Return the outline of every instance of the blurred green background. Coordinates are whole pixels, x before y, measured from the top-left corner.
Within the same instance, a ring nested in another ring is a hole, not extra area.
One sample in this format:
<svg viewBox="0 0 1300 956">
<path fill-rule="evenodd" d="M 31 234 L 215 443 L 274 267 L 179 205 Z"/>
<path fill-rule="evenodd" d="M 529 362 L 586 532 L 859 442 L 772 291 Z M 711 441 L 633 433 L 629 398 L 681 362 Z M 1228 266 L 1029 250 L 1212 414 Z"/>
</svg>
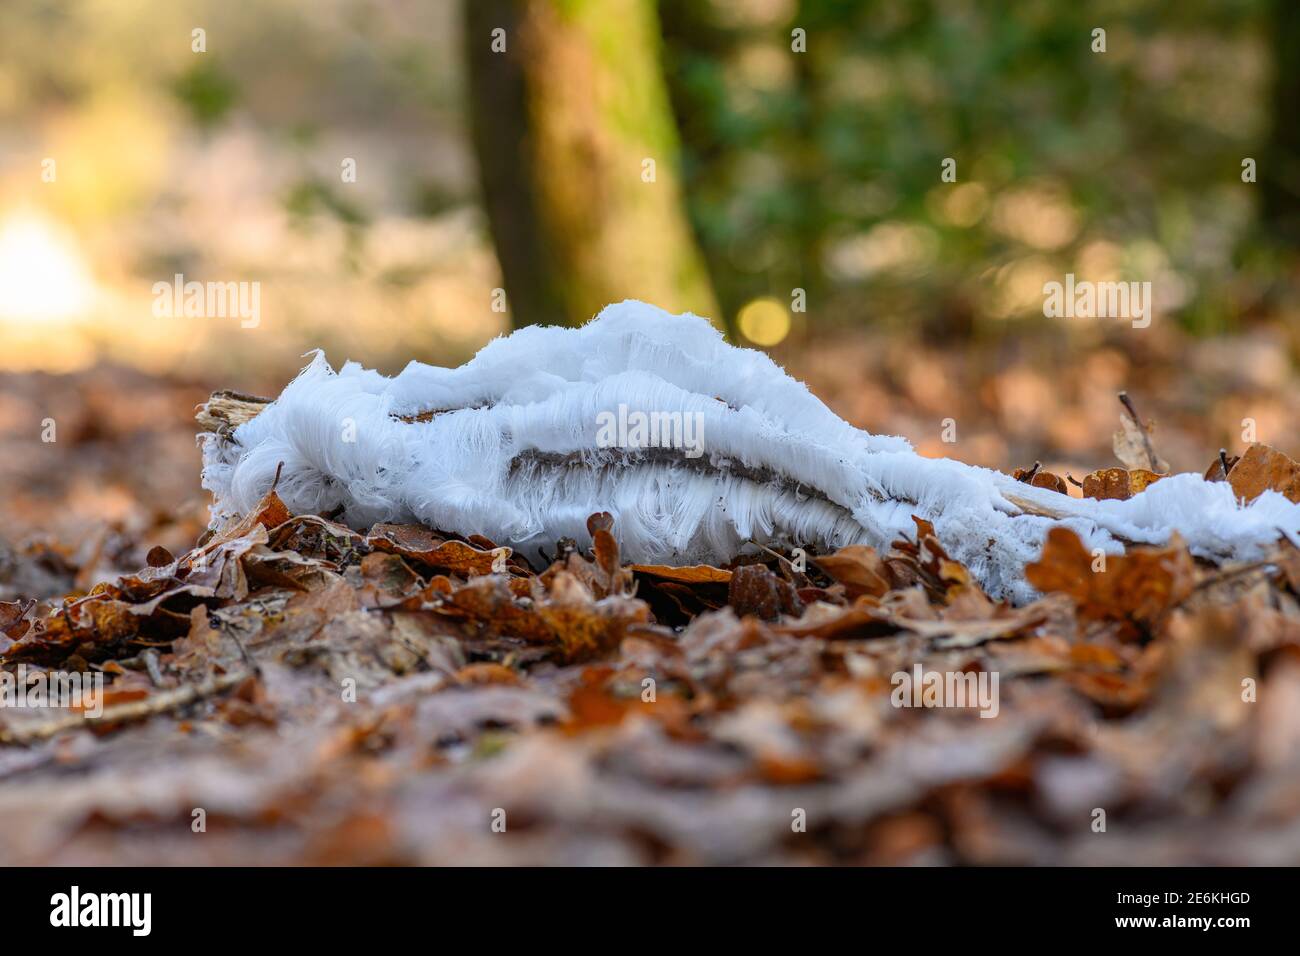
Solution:
<svg viewBox="0 0 1300 956">
<path fill-rule="evenodd" d="M 581 321 L 605 302 L 634 294 L 710 314 L 741 338 L 765 344 L 863 324 L 940 337 L 1003 337 L 1016 322 L 1042 323 L 1042 283 L 1063 276 L 1152 280 L 1162 314 L 1199 335 L 1238 331 L 1253 322 L 1295 318 L 1295 221 L 1300 189 L 1295 127 L 1297 5 L 1287 0 L 1116 0 L 1084 4 L 955 0 L 479 0 L 263 0 L 254 6 L 203 0 L 7 0 L 0 8 L 0 250 L 9 261 L 0 298 L 6 364 L 73 369 L 101 356 L 211 372 L 214 364 L 283 363 L 286 352 L 322 344 L 383 366 L 407 357 L 455 361 L 513 321 Z M 147 309 L 151 284 L 179 272 L 198 280 L 262 282 L 264 324 L 254 332 L 211 320 L 155 320 Z M 1242 183 L 1243 159 L 1257 161 L 1258 183 Z M 955 160 L 956 182 L 939 178 L 945 157 Z M 343 160 L 355 160 L 355 183 L 341 178 Z M 203 28 L 205 52 L 194 52 L 193 29 Z M 1093 51 L 1096 28 L 1105 29 L 1105 52 Z"/>
</svg>

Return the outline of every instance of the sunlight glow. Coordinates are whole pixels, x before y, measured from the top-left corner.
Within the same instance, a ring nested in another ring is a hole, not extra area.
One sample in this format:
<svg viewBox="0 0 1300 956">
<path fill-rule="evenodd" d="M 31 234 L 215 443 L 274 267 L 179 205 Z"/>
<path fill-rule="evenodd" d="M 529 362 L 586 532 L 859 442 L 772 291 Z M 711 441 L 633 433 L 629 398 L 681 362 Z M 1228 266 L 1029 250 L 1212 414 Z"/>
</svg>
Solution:
<svg viewBox="0 0 1300 956">
<path fill-rule="evenodd" d="M 57 224 L 36 212 L 13 213 L 0 223 L 0 321 L 47 321 L 71 318 L 84 314 L 95 298 L 95 285 L 74 243 Z"/>
</svg>

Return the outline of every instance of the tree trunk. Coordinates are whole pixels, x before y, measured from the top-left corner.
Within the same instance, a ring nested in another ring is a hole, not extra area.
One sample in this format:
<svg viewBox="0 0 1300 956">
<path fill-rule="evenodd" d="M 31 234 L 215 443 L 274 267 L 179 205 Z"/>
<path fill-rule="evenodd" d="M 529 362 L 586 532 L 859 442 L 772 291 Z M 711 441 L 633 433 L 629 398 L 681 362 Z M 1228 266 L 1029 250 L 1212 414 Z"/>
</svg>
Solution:
<svg viewBox="0 0 1300 956">
<path fill-rule="evenodd" d="M 1271 110 L 1272 130 L 1269 144 L 1259 165 L 1259 177 L 1263 190 L 1263 218 L 1270 238 L 1282 245 L 1293 246 L 1300 242 L 1300 121 L 1300 7 L 1296 0 L 1274 0 L 1271 28 L 1274 75 Z"/>
<path fill-rule="evenodd" d="M 465 23 L 473 136 L 488 217 L 503 272 L 514 326 L 545 322 L 583 323 L 608 303 L 636 297 L 676 312 L 690 311 L 717 319 L 717 304 L 683 207 L 677 164 L 678 139 L 659 62 L 660 38 L 654 0 L 467 0 Z M 504 29 L 505 52 L 493 51 L 493 30 Z"/>
</svg>

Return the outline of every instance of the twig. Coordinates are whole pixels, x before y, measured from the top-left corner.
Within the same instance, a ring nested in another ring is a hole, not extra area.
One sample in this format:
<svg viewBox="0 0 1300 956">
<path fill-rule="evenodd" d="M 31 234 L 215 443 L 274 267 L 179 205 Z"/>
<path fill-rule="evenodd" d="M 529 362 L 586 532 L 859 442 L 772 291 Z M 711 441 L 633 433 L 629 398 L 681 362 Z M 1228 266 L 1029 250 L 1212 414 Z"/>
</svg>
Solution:
<svg viewBox="0 0 1300 956">
<path fill-rule="evenodd" d="M 153 648 L 148 648 L 140 655 L 144 663 L 147 671 L 152 683 L 156 686 L 161 687 L 164 683 L 164 678 L 161 672 L 158 661 L 158 652 Z"/>
<path fill-rule="evenodd" d="M 101 725 L 132 722 L 180 708 L 231 689 L 253 675 L 246 671 L 237 671 L 208 679 L 198 684 L 190 684 L 151 695 L 143 700 L 128 702 L 105 708 L 98 717 L 83 714 L 72 714 L 31 726 L 0 726 L 0 743 L 25 744 L 47 739 L 65 730 Z"/>
<path fill-rule="evenodd" d="M 1142 439 L 1145 452 L 1148 458 L 1149 465 L 1151 472 L 1159 472 L 1158 459 L 1152 444 L 1146 427 L 1126 391 L 1120 391 L 1117 396 L 1137 426 Z"/>
<path fill-rule="evenodd" d="M 227 627 L 222 629 L 222 633 L 230 636 L 235 643 L 246 665 L 249 667 L 253 674 L 260 678 L 262 673 L 260 666 L 251 655 L 239 635 L 236 627 Z"/>
<path fill-rule="evenodd" d="M 1041 462 L 1036 460 L 1033 466 L 1018 479 L 1021 483 L 1031 484 L 1033 479 L 1042 467 Z"/>
<path fill-rule="evenodd" d="M 791 578 L 797 574 L 807 577 L 806 572 L 797 570 L 790 559 L 769 547 L 751 539 L 748 543 L 775 558 L 784 575 Z M 818 568 L 822 573 L 826 573 L 812 556 L 805 554 L 806 562 Z"/>
<path fill-rule="evenodd" d="M 1262 560 L 1230 568 L 1220 569 L 1214 574 L 1198 582 L 1192 589 L 1193 594 L 1255 571 L 1277 566 L 1274 560 Z M 1187 598 L 1177 603 L 1180 605 L 1185 602 Z"/>
</svg>

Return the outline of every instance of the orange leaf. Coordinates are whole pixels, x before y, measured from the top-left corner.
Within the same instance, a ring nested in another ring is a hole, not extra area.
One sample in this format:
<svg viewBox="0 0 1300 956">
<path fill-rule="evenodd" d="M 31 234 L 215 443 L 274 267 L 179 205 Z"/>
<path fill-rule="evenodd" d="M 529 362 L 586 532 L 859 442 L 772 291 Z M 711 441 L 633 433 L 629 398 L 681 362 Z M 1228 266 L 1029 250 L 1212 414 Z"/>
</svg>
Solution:
<svg viewBox="0 0 1300 956">
<path fill-rule="evenodd" d="M 1144 469 L 1136 469 L 1128 471 L 1122 468 L 1110 468 L 1094 472 L 1084 477 L 1082 493 L 1085 498 L 1127 500 L 1164 476 Z"/>
<path fill-rule="evenodd" d="M 366 543 L 377 550 L 389 552 L 440 569 L 467 576 L 489 574 L 499 553 L 480 549 L 459 540 L 445 540 L 421 525 L 376 524 L 366 538 Z M 510 549 L 502 549 L 508 558 Z"/>
<path fill-rule="evenodd" d="M 1236 496 L 1251 501 L 1267 490 L 1276 490 L 1293 502 L 1300 503 L 1300 464 L 1283 453 L 1265 444 L 1252 444 L 1230 472 L 1228 480 Z"/>
<path fill-rule="evenodd" d="M 700 565 L 677 567 L 658 565 L 629 565 L 628 570 L 651 577 L 686 584 L 717 583 L 729 583 L 732 577 L 731 571 L 707 565 Z"/>
<path fill-rule="evenodd" d="M 1165 610 L 1189 596 L 1195 584 L 1195 569 L 1191 556 L 1176 535 L 1165 548 L 1133 548 L 1124 556 L 1106 556 L 1104 561 L 1095 559 L 1072 530 L 1061 527 L 1051 529 L 1039 561 L 1026 567 L 1026 579 L 1043 592 L 1062 592 L 1075 599 L 1081 617 L 1096 620 L 1117 620 L 1149 630 Z"/>
<path fill-rule="evenodd" d="M 840 549 L 834 554 L 816 558 L 816 564 L 830 576 L 845 587 L 848 598 L 852 600 L 861 595 L 882 596 L 889 590 L 889 572 L 875 549 L 861 545 L 851 545 Z"/>
</svg>

